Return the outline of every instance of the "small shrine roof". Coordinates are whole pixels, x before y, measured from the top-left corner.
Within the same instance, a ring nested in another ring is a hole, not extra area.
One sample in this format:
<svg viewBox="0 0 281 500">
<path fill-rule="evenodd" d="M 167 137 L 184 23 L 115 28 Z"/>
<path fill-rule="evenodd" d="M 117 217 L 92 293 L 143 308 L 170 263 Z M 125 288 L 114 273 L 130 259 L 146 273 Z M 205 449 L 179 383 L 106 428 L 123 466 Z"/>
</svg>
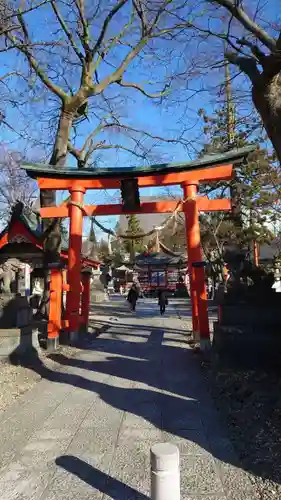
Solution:
<svg viewBox="0 0 281 500">
<path fill-rule="evenodd" d="M 170 256 L 166 254 L 159 252 L 161 253 L 151 253 L 138 255 L 135 260 L 137 267 L 153 265 L 160 266 L 168 266 L 177 265 L 175 266 L 182 265 L 187 260 L 185 256 L 181 254 L 177 256 Z"/>
<path fill-rule="evenodd" d="M 28 243 L 32 245 L 42 252 L 44 252 L 44 234 L 42 230 L 40 217 L 35 213 L 25 208 L 20 201 L 14 208 L 10 220 L 5 227 L 0 233 L 0 250 L 6 245 L 10 243 L 19 243 L 23 244 Z M 83 264 L 96 265 L 100 264 L 97 258 L 89 252 L 87 253 L 82 249 L 81 259 Z M 68 242 L 62 237 L 61 257 L 64 259 L 68 259 Z"/>
</svg>

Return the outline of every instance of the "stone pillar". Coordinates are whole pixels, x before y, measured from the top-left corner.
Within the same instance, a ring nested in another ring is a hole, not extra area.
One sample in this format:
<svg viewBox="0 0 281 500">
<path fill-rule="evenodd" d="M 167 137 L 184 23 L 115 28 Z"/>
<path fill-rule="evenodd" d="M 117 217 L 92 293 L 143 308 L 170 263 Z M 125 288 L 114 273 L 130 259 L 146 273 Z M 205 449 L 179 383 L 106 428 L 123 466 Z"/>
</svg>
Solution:
<svg viewBox="0 0 281 500">
<path fill-rule="evenodd" d="M 106 301 L 110 300 L 109 299 L 104 286 L 103 281 L 101 278 L 102 274 L 100 270 L 99 269 L 95 269 L 92 273 L 91 290 L 91 302 L 96 303 L 100 303 Z"/>
<path fill-rule="evenodd" d="M 26 264 L 24 266 L 24 271 L 25 289 L 25 295 L 29 297 L 31 293 L 31 289 L 30 291 L 31 285 L 31 278 L 30 273 L 31 275 L 31 270 L 30 265 Z"/>
</svg>

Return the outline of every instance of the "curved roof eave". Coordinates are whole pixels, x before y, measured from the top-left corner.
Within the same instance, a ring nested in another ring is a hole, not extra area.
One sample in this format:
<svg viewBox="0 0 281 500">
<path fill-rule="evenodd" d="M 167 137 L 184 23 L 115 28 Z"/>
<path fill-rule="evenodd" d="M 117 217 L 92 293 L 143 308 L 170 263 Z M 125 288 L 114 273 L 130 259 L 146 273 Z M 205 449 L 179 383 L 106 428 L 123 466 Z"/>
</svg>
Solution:
<svg viewBox="0 0 281 500">
<path fill-rule="evenodd" d="M 22 167 L 30 177 L 35 178 L 41 177 L 72 178 L 104 178 L 137 177 L 143 177 L 147 175 L 151 175 L 172 173 L 195 170 L 233 163 L 240 161 L 256 149 L 256 145 L 252 145 L 241 148 L 232 150 L 222 153 L 205 155 L 195 160 L 179 163 L 171 163 L 155 164 L 147 166 L 136 167 L 132 167 L 93 169 L 82 169 L 78 170 L 74 168 L 56 168 L 52 165 L 31 163 L 24 163 Z"/>
</svg>

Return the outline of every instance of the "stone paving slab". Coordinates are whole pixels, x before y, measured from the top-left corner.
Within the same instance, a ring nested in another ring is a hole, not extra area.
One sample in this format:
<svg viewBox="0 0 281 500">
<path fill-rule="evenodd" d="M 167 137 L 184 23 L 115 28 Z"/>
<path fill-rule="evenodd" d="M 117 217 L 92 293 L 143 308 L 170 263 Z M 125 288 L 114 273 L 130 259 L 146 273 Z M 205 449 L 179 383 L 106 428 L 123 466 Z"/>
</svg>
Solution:
<svg viewBox="0 0 281 500">
<path fill-rule="evenodd" d="M 73 354 L 55 356 L 56 372 L 51 368 L 41 367 L 43 380 L 22 396 L 8 411 L 0 414 L 0 500 L 127 500 L 148 500 L 150 479 L 149 452 L 152 444 L 162 441 L 175 443 L 179 447 L 181 455 L 181 500 L 253 500 L 249 478 L 240 468 L 234 452 L 224 432 L 202 378 L 196 360 L 186 341 L 182 322 L 170 304 L 167 316 L 160 318 L 156 301 L 147 300 L 138 304 L 137 314 L 129 313 L 123 300 L 114 299 L 104 307 L 103 321 L 109 323 L 109 329 L 87 345 Z"/>
</svg>

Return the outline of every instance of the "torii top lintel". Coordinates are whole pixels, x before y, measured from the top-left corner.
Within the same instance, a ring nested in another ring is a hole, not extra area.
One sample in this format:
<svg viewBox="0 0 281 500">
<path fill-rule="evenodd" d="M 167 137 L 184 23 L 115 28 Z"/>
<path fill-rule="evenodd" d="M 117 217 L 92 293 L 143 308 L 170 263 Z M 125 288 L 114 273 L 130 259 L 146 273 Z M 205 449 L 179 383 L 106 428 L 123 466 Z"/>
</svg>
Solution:
<svg viewBox="0 0 281 500">
<path fill-rule="evenodd" d="M 138 178 L 139 187 L 147 187 L 198 182 L 208 182 L 225 179 L 226 180 L 231 178 L 233 164 L 240 162 L 252 152 L 255 150 L 255 146 L 249 146 L 239 149 L 234 149 L 225 153 L 206 155 L 196 160 L 182 163 L 165 164 L 161 164 L 132 168 L 81 169 L 67 168 L 58 169 L 50 165 L 38 164 L 24 164 L 23 167 L 29 176 L 37 180 L 40 189 L 54 189 L 63 190 L 67 189 L 72 190 L 75 184 L 87 189 L 116 189 L 120 188 L 120 180 L 127 178 Z"/>
</svg>

